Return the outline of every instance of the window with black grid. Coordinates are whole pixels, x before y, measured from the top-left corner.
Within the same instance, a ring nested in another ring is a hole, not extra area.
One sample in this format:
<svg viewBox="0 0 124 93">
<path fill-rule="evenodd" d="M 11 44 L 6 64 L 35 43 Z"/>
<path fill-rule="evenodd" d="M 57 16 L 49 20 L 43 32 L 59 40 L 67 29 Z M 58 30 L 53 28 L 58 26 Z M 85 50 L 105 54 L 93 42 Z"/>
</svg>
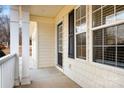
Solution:
<svg viewBox="0 0 124 93">
<path fill-rule="evenodd" d="M 67 42 L 69 42 L 68 49 L 68 57 L 73 58 L 74 58 L 74 10 L 72 10 L 69 14 L 68 18 L 69 20 L 68 19 L 69 26 L 69 30 L 68 37 L 69 41 Z"/>
</svg>

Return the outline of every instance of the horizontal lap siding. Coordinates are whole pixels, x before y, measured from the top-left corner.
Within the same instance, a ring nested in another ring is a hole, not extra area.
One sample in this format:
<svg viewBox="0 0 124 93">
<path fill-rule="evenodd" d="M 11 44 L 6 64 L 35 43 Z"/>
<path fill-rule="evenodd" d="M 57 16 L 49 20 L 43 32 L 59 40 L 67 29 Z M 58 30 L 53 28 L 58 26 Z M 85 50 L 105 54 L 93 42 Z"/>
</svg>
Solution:
<svg viewBox="0 0 124 93">
<path fill-rule="evenodd" d="M 54 25 L 55 24 L 51 23 L 38 22 L 38 66 L 39 68 L 43 67 L 47 67 L 54 66 L 54 61 L 55 63 L 54 57 L 55 59 L 55 53 L 54 55 L 55 51 L 54 53 L 55 49 L 54 38 Z"/>
<path fill-rule="evenodd" d="M 65 16 L 62 17 L 64 21 L 63 26 L 64 24 L 63 39 L 63 66 L 64 74 L 65 74 L 70 78 L 80 85 L 82 87 L 124 87 L 124 69 L 122 69 L 114 67 L 109 66 L 102 64 L 91 62 L 87 62 L 83 60 L 80 60 L 68 58 L 68 17 L 67 13 L 66 15 L 63 14 Z M 58 16 L 59 20 L 61 18 Z M 56 20 L 58 20 L 57 18 Z M 71 9 L 70 10 L 71 12 Z M 59 16 L 60 14 L 61 15 L 60 13 Z"/>
</svg>

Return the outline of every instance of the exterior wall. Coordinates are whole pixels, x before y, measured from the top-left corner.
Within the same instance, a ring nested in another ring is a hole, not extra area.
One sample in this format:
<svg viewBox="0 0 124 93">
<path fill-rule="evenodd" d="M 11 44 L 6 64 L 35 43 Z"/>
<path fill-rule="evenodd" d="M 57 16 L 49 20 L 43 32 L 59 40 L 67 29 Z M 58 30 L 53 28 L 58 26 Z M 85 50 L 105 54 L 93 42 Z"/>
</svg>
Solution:
<svg viewBox="0 0 124 93">
<path fill-rule="evenodd" d="M 56 29 L 58 22 L 60 22 L 62 19 L 64 27 L 62 28 L 64 29 L 63 32 L 63 69 L 61 71 L 65 74 L 70 78 L 80 85 L 82 87 L 124 87 L 124 69 L 122 69 L 106 65 L 92 62 L 92 32 L 90 28 L 88 29 L 88 33 L 87 37 L 88 43 L 87 49 L 88 53 L 87 55 L 88 60 L 86 61 L 82 59 L 78 59 L 76 58 L 74 59 L 68 58 L 68 12 L 72 10 L 75 6 L 67 6 L 57 15 L 56 20 Z M 57 56 L 55 58 L 56 64 L 57 62 Z M 89 19 L 91 20 L 91 15 L 89 15 Z M 91 9 L 89 9 L 89 14 L 91 11 Z M 55 39 L 55 43 L 57 41 L 56 37 Z M 57 52 L 55 50 L 56 56 L 57 54 Z M 89 28 L 91 25 L 92 24 L 89 24 Z M 55 34 L 56 36 L 57 31 L 57 29 Z M 56 44 L 58 43 L 54 44 L 57 46 Z"/>
<path fill-rule="evenodd" d="M 48 67 L 55 66 L 54 61 L 55 63 L 54 57 L 55 59 L 55 52 L 54 54 L 55 48 L 55 41 L 54 36 L 55 38 L 54 34 L 55 36 L 54 31 L 55 33 L 54 26 L 55 28 L 54 23 L 54 19 L 50 18 L 47 18 L 35 16 L 31 16 L 31 21 L 36 21 L 37 23 L 38 29 L 37 27 L 38 33 L 38 65 L 37 63 L 38 67 L 39 68 L 44 67 Z"/>
</svg>

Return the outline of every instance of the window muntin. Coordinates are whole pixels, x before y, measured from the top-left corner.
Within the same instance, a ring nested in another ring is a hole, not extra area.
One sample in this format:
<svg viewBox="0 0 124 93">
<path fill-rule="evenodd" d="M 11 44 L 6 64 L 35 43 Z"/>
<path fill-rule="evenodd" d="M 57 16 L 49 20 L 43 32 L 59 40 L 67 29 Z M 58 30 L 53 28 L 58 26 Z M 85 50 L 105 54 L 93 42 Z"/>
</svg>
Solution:
<svg viewBox="0 0 124 93">
<path fill-rule="evenodd" d="M 120 67 L 124 68 L 124 46 L 118 46 L 117 49 L 117 66 Z"/>
<path fill-rule="evenodd" d="M 117 35 L 117 44 L 120 45 L 124 45 L 124 25 L 122 24 L 123 25 L 118 25 L 117 30 L 118 28 Z"/>
<path fill-rule="evenodd" d="M 104 48 L 104 64 L 106 64 L 115 66 L 116 64 L 116 55 L 115 57 L 116 53 L 116 47 L 115 46 L 107 47 L 109 46 L 105 47 Z"/>
<path fill-rule="evenodd" d="M 80 19 L 80 6 L 77 10 L 76 8 L 76 20 Z"/>
<path fill-rule="evenodd" d="M 116 5 L 116 19 L 117 21 L 124 20 L 124 5 Z"/>
<path fill-rule="evenodd" d="M 116 43 L 116 28 L 114 27 L 108 27 L 110 28 L 105 28 L 104 31 L 104 45 L 115 45 Z"/>
<path fill-rule="evenodd" d="M 101 46 L 94 46 L 93 49 L 93 60 L 94 62 L 103 63 L 103 56 L 102 53 L 103 55 L 102 49 L 103 51 L 103 47 Z"/>
<path fill-rule="evenodd" d="M 120 25 L 118 25 L 117 28 L 117 66 L 119 67 L 123 67 L 124 69 L 124 24 Z"/>
<path fill-rule="evenodd" d="M 101 8 L 101 5 L 93 5 L 92 7 L 92 11 L 94 11 Z"/>
<path fill-rule="evenodd" d="M 58 27 L 58 35 L 57 35 L 58 37 L 57 41 L 58 39 L 58 52 L 62 53 L 63 50 L 62 45 L 63 41 L 62 43 L 62 28 L 63 30 L 62 26 L 62 22 Z"/>
<path fill-rule="evenodd" d="M 86 59 L 86 32 L 78 34 L 76 36 L 76 44 L 77 54 L 77 58 Z"/>
<path fill-rule="evenodd" d="M 103 25 L 111 24 L 117 21 L 121 21 L 124 20 L 124 5 L 109 5 L 101 6 L 101 8 L 99 4 L 99 6 L 93 5 L 92 8 L 92 27 L 97 27 Z"/>
<path fill-rule="evenodd" d="M 102 18 L 102 24 L 109 24 L 113 22 L 114 20 L 114 6 L 113 5 L 109 5 L 102 8 L 103 13 Z"/>
<path fill-rule="evenodd" d="M 84 5 L 80 6 L 80 7 L 76 9 L 76 17 L 77 15 L 76 20 L 76 56 L 77 58 L 86 59 L 86 7 L 87 6 Z M 79 15 L 80 13 L 80 17 Z"/>
<path fill-rule="evenodd" d="M 79 35 L 76 35 L 76 52 L 77 50 L 76 55 L 77 58 L 81 58 L 82 54 L 81 53 L 81 48 L 82 42 L 81 41 L 82 39 L 81 34 L 77 34 Z"/>
<path fill-rule="evenodd" d="M 114 65 L 115 67 L 116 63 L 116 27 L 110 27 L 106 28 L 93 31 L 93 56 L 94 54 L 93 59 L 93 61 L 98 63 L 102 63 L 110 65 Z"/>
<path fill-rule="evenodd" d="M 114 26 L 101 29 L 93 31 L 93 60 L 94 62 L 106 64 L 119 67 L 124 67 L 124 40 L 123 36 L 124 32 L 123 33 L 124 29 L 124 24 L 122 24 Z"/>
<path fill-rule="evenodd" d="M 92 8 L 92 27 L 95 28 L 93 27 L 98 27 L 98 29 L 96 28 L 96 30 L 93 30 L 93 60 L 94 62 L 106 64 L 119 67 L 123 67 L 124 69 L 124 24 L 115 25 L 116 22 L 121 21 L 121 23 L 124 19 L 124 5 L 112 5 L 98 6 L 93 5 Z M 114 22 L 114 26 L 110 26 L 107 24 L 113 24 Z M 103 25 L 104 25 L 108 26 L 104 28 Z"/>
<path fill-rule="evenodd" d="M 83 5 L 79 8 L 81 8 L 81 17 L 87 16 L 86 15 L 86 6 Z"/>
<path fill-rule="evenodd" d="M 92 23 L 93 27 L 100 26 L 101 24 L 101 9 L 100 9 L 96 11 L 92 14 Z"/>
<path fill-rule="evenodd" d="M 86 18 L 85 17 L 81 19 L 80 30 L 80 32 L 86 32 Z"/>
<path fill-rule="evenodd" d="M 80 33 L 81 31 L 80 20 L 76 21 L 76 33 Z"/>
<path fill-rule="evenodd" d="M 102 34 L 102 29 L 98 29 L 100 30 L 95 30 L 93 33 L 93 46 L 98 45 L 102 45 L 102 41 L 103 37 L 102 39 L 103 32 Z"/>
</svg>

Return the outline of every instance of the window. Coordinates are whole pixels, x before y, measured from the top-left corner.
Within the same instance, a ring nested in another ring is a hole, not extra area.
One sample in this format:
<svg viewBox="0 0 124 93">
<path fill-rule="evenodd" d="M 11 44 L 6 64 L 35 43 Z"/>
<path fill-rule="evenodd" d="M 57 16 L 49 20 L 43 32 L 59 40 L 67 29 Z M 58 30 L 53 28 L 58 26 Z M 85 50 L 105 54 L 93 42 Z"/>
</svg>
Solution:
<svg viewBox="0 0 124 93">
<path fill-rule="evenodd" d="M 92 10 L 93 11 L 97 10 L 97 9 L 101 8 L 101 5 L 93 5 Z"/>
<path fill-rule="evenodd" d="M 114 20 L 114 6 L 113 5 L 109 5 L 107 6 L 103 6 L 102 11 L 103 11 L 102 14 L 103 12 L 102 19 L 102 24 L 108 24 L 113 22 Z"/>
<path fill-rule="evenodd" d="M 101 5 L 93 5 L 92 8 L 92 27 L 95 27 L 100 26 L 104 24 L 110 24 L 115 21 L 120 21 L 124 20 L 124 5 L 103 5 L 105 6 Z"/>
<path fill-rule="evenodd" d="M 93 61 L 99 63 L 107 64 L 110 65 L 124 68 L 124 24 L 116 24 L 118 25 L 111 26 L 105 27 L 107 28 L 101 28 L 100 30 L 100 28 L 93 31 Z M 93 27 L 95 27 L 99 25 L 94 25 L 94 23 L 98 23 L 97 22 L 97 21 L 94 16 L 94 11 L 99 11 L 98 10 L 99 9 L 103 10 L 102 11 L 101 16 L 102 22 L 101 20 L 101 25 L 108 24 L 112 24 L 113 19 L 115 22 L 120 21 L 122 21 L 124 18 L 124 6 L 122 5 L 117 5 L 115 6 L 111 5 L 107 5 L 105 6 L 101 6 L 101 9 L 100 7 L 95 10 L 96 8 L 94 8 L 95 6 L 92 7 L 93 17 L 92 17 L 94 22 L 93 21 Z"/>
<path fill-rule="evenodd" d="M 76 56 L 77 58 L 86 59 L 86 7 L 87 6 L 84 5 L 80 6 L 80 7 L 76 9 Z"/>
<path fill-rule="evenodd" d="M 120 25 L 118 25 L 117 28 L 117 66 L 122 67 L 124 68 L 124 24 Z"/>
<path fill-rule="evenodd" d="M 102 45 L 103 41 L 102 43 L 103 39 L 102 37 L 103 33 L 103 30 L 101 29 L 99 30 L 95 30 L 93 33 L 93 60 L 94 62 L 98 62 L 102 63 L 103 61 L 103 59 L 102 54 L 103 56 L 102 52 L 103 48 Z"/>
<path fill-rule="evenodd" d="M 6 55 L 10 53 L 10 19 L 9 17 L 10 13 L 9 15 L 10 11 L 10 7 L 8 6 L 4 6 L 0 5 L 0 49 L 2 49 L 2 50 Z"/>
<path fill-rule="evenodd" d="M 63 30 L 62 25 L 63 27 L 62 23 L 63 25 L 62 21 L 58 26 L 57 30 L 58 28 L 57 39 L 58 44 L 57 42 L 58 46 L 58 52 L 62 53 L 63 52 L 62 43 L 63 45 L 62 38 L 62 28 Z"/>
<path fill-rule="evenodd" d="M 93 10 L 92 19 L 92 23 L 93 27 L 100 26 L 101 24 L 101 6 L 99 5 L 95 5 L 93 6 L 92 7 L 92 12 Z"/>
<path fill-rule="evenodd" d="M 119 21 L 124 20 L 124 5 L 116 5 L 116 20 Z"/>
<path fill-rule="evenodd" d="M 72 10 L 69 14 L 69 19 L 68 17 L 69 21 L 68 19 L 69 25 L 69 36 L 68 36 L 69 38 L 69 42 L 68 55 L 70 58 L 74 58 L 74 10 Z"/>
<path fill-rule="evenodd" d="M 95 27 L 100 26 L 106 24 L 110 24 L 114 22 L 115 21 L 120 21 L 124 20 L 124 5 L 104 5 L 106 6 L 98 5 L 93 5 L 92 8 L 92 27 Z"/>
<path fill-rule="evenodd" d="M 110 65 L 124 68 L 124 24 L 116 24 L 118 25 L 111 26 L 105 27 L 107 28 L 101 28 L 100 30 L 100 28 L 93 31 L 93 61 L 99 63 L 107 64 Z M 108 24 L 112 24 L 113 19 L 115 22 L 120 21 L 124 20 L 123 19 L 124 6 L 118 5 L 119 6 L 108 5 L 106 6 L 101 6 L 102 13 L 101 18 L 102 20 L 101 25 Z M 94 10 L 94 11 L 93 10 L 94 5 L 92 8 L 93 13 L 94 13 L 94 12 L 99 10 L 99 8 L 97 8 L 97 10 L 95 10 L 95 7 Z M 93 24 L 96 23 L 97 20 L 92 19 L 95 21 L 93 23 Z M 94 14 L 92 16 L 93 19 Z M 92 26 L 94 27 L 97 25 L 93 26 L 95 25 Z"/>
</svg>

